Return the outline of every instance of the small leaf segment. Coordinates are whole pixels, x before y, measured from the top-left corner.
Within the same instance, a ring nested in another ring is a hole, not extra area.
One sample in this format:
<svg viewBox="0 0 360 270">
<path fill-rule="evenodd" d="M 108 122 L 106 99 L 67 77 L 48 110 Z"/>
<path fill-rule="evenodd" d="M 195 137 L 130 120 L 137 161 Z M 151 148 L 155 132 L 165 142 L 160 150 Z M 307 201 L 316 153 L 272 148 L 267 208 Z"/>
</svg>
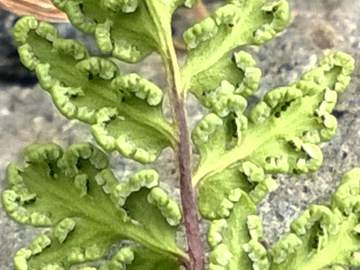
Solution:
<svg viewBox="0 0 360 270">
<path fill-rule="evenodd" d="M 157 41 L 157 32 L 147 12 L 143 1 L 133 0 L 121 0 L 117 1 L 111 0 L 105 0 L 95 1 L 87 0 L 83 1 L 65 0 L 52 0 L 55 6 L 66 13 L 69 19 L 74 26 L 85 33 L 94 35 L 100 50 L 104 53 L 110 53 L 115 57 L 121 60 L 132 63 L 141 61 L 144 57 L 157 50 L 158 46 Z"/>
<path fill-rule="evenodd" d="M 243 96 L 233 92 L 235 88 L 226 82 L 206 96 L 207 101 L 211 110 L 195 128 L 192 134 L 193 140 L 200 152 L 201 160 L 193 179 L 195 186 L 202 180 L 209 181 L 219 173 L 223 174 L 224 170 L 242 174 L 248 178 L 248 184 L 256 188 L 256 183 L 262 183 L 269 175 L 279 173 L 304 173 L 313 172 L 318 169 L 322 162 L 322 153 L 318 145 L 322 142 L 330 140 L 336 131 L 337 123 L 336 119 L 331 113 L 336 103 L 338 94 L 342 93 L 350 81 L 350 76 L 354 69 L 354 61 L 349 55 L 339 52 L 328 55 L 320 62 L 318 67 L 304 75 L 299 81 L 290 86 L 277 88 L 269 92 L 265 96 L 248 114 L 244 114 L 247 103 Z M 244 189 L 250 191 L 249 187 Z"/>
<path fill-rule="evenodd" d="M 19 46 L 18 50 L 22 63 L 28 68 L 35 71 L 42 87 L 50 93 L 56 106 L 66 117 L 79 120 L 91 125 L 91 130 L 98 143 L 107 150 L 117 150 L 124 156 L 143 163 L 151 163 L 160 155 L 163 149 L 169 146 L 174 147 L 179 137 L 172 124 L 166 121 L 162 114 L 162 106 L 163 92 L 153 83 L 135 74 L 120 76 L 118 68 L 112 61 L 96 57 L 90 57 L 85 47 L 73 40 L 60 38 L 55 28 L 46 23 L 37 21 L 32 17 L 26 17 L 19 20 L 13 30 L 14 37 Z"/>
<path fill-rule="evenodd" d="M 264 266 L 268 265 L 265 248 L 258 242 L 262 236 L 262 229 L 260 220 L 256 215 L 256 207 L 247 194 L 239 188 L 231 191 L 227 198 L 223 199 L 221 203 L 224 211 L 220 217 L 212 220 L 208 235 L 208 240 L 209 244 L 212 249 L 210 253 L 210 263 L 209 270 L 215 270 L 252 269 L 252 263 L 249 257 L 255 262 L 256 267 Z M 248 253 L 250 254 L 248 258 Z"/>
<path fill-rule="evenodd" d="M 243 77 L 252 77 L 254 82 L 244 81 L 244 85 L 236 91 L 244 91 L 243 87 L 250 86 L 245 92 L 249 92 L 256 82 L 261 73 L 258 69 L 253 69 L 251 63 L 244 63 L 238 67 L 234 66 L 228 57 L 229 53 L 240 46 L 247 45 L 259 45 L 265 43 L 273 38 L 286 27 L 289 21 L 289 4 L 284 0 L 269 2 L 265 2 L 265 0 L 229 0 L 227 4 L 218 8 L 207 18 L 193 26 L 184 33 L 183 37 L 188 49 L 188 57 L 184 66 L 181 71 L 184 88 L 194 94 L 201 101 L 201 97 L 205 91 L 216 88 L 225 80 L 234 85 L 239 84 Z"/>
<path fill-rule="evenodd" d="M 146 1 L 136 0 L 84 0 L 80 1 L 76 0 L 51 0 L 55 6 L 66 13 L 72 24 L 81 31 L 93 35 L 99 48 L 103 53 L 110 54 L 114 57 L 120 60 L 131 63 L 136 63 L 141 61 L 152 52 L 159 52 L 161 55 L 162 45 L 159 31 L 148 9 Z M 158 2 L 155 4 L 166 8 L 162 10 L 165 11 L 164 16 L 169 16 L 181 5 L 185 3 L 188 7 L 198 1 L 190 0 L 168 0 L 170 1 Z"/>
<path fill-rule="evenodd" d="M 262 231 L 261 222 L 258 216 L 256 216 L 256 205 L 263 196 L 276 187 L 274 180 L 270 177 L 257 184 L 256 188 L 249 192 L 249 187 L 244 184 L 246 180 L 239 171 L 232 170 L 228 170 L 201 184 L 200 202 L 200 210 L 203 216 L 211 220 L 211 224 L 208 235 L 208 241 L 212 250 L 210 254 L 210 269 L 214 270 L 253 269 L 263 269 L 258 267 L 263 267 L 269 265 L 267 254 L 265 249 L 262 244 Z M 249 174 L 256 178 L 255 173 Z M 214 184 L 217 185 L 215 190 Z M 210 202 L 214 203 L 211 206 Z"/>
<path fill-rule="evenodd" d="M 291 233 L 284 237 L 278 242 L 274 244 L 270 251 L 270 256 L 272 263 L 270 268 L 263 268 L 276 270 L 285 269 L 289 269 L 340 270 L 344 269 L 343 267 L 360 267 L 360 239 L 359 235 L 360 229 L 359 218 L 360 194 L 359 190 L 360 174 L 360 168 L 355 168 L 344 175 L 339 186 L 332 199 L 331 207 L 320 205 L 313 205 L 302 213 L 291 225 Z"/>
<path fill-rule="evenodd" d="M 17 252 L 14 259 L 15 269 L 20 270 L 30 269 L 43 270 L 64 270 L 81 263 L 100 259 L 114 243 L 124 239 L 132 240 L 141 246 L 134 246 L 122 251 L 100 268 L 105 270 L 122 269 L 138 269 L 143 261 L 148 261 L 145 265 L 156 265 L 160 260 L 171 269 L 178 269 L 183 261 L 187 260 L 187 256 L 175 243 L 175 233 L 182 219 L 181 208 L 159 187 L 158 174 L 152 170 L 142 170 L 132 175 L 127 181 L 119 183 L 108 167 L 108 160 L 105 154 L 90 144 L 74 144 L 64 152 L 58 145 L 30 145 L 25 152 L 26 166 L 22 168 L 16 164 L 11 164 L 8 169 L 8 177 L 9 189 L 3 192 L 2 201 L 5 209 L 10 216 L 20 223 L 40 227 L 52 227 L 53 230 L 42 235 L 32 242 L 28 247 Z M 125 266 L 133 262 L 134 266 Z"/>
<path fill-rule="evenodd" d="M 268 93 L 261 102 L 250 111 L 247 118 L 243 113 L 247 103 L 242 96 L 233 94 L 233 98 L 223 101 L 219 98 L 213 100 L 225 104 L 232 104 L 227 110 L 219 109 L 227 106 L 215 106 L 212 112 L 205 116 L 192 133 L 194 143 L 198 147 L 201 159 L 198 169 L 193 178 L 194 185 L 199 184 L 199 206 L 201 213 L 204 217 L 213 221 L 225 220 L 230 239 L 235 239 L 235 235 L 241 235 L 237 242 L 237 246 L 246 245 L 244 250 L 236 251 L 225 241 L 225 245 L 221 245 L 223 252 L 215 256 L 226 256 L 226 261 L 221 263 L 216 259 L 215 265 L 223 267 L 213 269 L 242 269 L 239 263 L 235 268 L 226 268 L 238 262 L 250 264 L 251 260 L 266 265 L 267 261 L 263 261 L 264 249 L 258 241 L 251 238 L 247 228 L 241 225 L 246 222 L 246 216 L 256 214 L 256 206 L 265 195 L 277 187 L 276 178 L 276 173 L 301 173 L 314 172 L 322 163 L 322 153 L 318 144 L 329 139 L 334 135 L 336 128 L 336 119 L 330 114 L 336 103 L 338 94 L 344 90 L 350 79 L 350 75 L 354 68 L 354 60 L 349 56 L 342 53 L 333 53 L 322 60 L 317 68 L 303 76 L 300 81 L 288 87 L 278 88 Z M 238 219 L 242 219 L 243 223 L 232 222 L 232 215 L 236 215 L 236 203 L 230 199 L 232 193 L 237 190 L 244 200 L 240 207 Z M 251 258 L 238 260 L 239 256 L 245 257 L 247 252 Z M 212 244 L 213 252 L 217 253 L 218 247 Z M 229 84 L 225 83 L 222 87 L 229 90 Z M 257 250 L 258 257 L 254 258 L 252 254 Z M 215 92 L 227 94 L 217 89 Z M 230 234 L 233 229 L 238 234 Z"/>
</svg>

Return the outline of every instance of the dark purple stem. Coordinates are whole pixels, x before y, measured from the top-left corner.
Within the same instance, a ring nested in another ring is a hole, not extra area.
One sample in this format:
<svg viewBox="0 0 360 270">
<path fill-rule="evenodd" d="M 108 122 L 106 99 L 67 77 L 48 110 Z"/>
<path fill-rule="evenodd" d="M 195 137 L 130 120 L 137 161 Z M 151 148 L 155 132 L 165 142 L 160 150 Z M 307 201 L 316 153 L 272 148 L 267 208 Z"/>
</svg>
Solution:
<svg viewBox="0 0 360 270">
<path fill-rule="evenodd" d="M 204 270 L 204 265 L 203 250 L 199 225 L 197 207 L 197 199 L 195 195 L 195 192 L 192 186 L 191 175 L 191 153 L 189 133 L 188 129 L 184 103 L 184 93 L 177 87 L 181 87 L 180 82 L 176 81 L 178 77 L 176 76 L 172 59 L 169 52 L 168 62 L 170 62 L 171 88 L 173 95 L 173 101 L 175 117 L 179 131 L 180 138 L 177 147 L 180 176 L 180 187 L 182 206 L 186 231 L 188 246 L 188 252 L 190 259 L 190 263 L 186 265 L 187 270 Z"/>
</svg>

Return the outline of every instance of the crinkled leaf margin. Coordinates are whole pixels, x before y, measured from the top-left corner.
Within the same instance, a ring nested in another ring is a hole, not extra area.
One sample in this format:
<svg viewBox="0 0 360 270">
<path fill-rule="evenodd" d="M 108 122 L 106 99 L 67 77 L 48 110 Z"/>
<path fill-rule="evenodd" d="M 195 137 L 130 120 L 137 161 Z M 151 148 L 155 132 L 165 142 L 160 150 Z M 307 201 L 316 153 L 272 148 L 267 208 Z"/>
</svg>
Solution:
<svg viewBox="0 0 360 270">
<path fill-rule="evenodd" d="M 184 261 L 188 257 L 175 243 L 175 234 L 178 226 L 181 222 L 182 216 L 180 208 L 159 186 L 158 175 L 154 170 L 143 170 L 131 175 L 127 181 L 119 183 L 108 167 L 108 160 L 105 154 L 90 144 L 74 144 L 65 151 L 55 144 L 41 145 L 30 145 L 25 152 L 25 168 L 15 164 L 9 165 L 8 176 L 9 189 L 5 190 L 2 195 L 2 201 L 5 209 L 10 216 L 20 223 L 35 226 L 53 227 L 53 230 L 42 235 L 33 242 L 28 248 L 19 250 L 14 258 L 16 269 L 68 269 L 72 265 L 101 258 L 111 245 L 123 239 L 129 239 L 143 245 L 153 251 L 172 258 L 176 261 Z"/>
</svg>

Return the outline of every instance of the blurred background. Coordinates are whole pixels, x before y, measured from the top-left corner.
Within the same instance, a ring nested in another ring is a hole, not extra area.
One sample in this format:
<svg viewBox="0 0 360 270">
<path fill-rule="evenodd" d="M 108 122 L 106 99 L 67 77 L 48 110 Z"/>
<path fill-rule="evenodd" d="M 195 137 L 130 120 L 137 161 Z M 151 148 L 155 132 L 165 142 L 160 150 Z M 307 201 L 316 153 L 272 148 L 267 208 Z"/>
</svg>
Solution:
<svg viewBox="0 0 360 270">
<path fill-rule="evenodd" d="M 338 184 L 343 173 L 356 166 L 360 166 L 360 8 L 360 0 L 288 0 L 291 8 L 291 23 L 283 33 L 263 46 L 238 48 L 252 53 L 262 71 L 263 75 L 259 90 L 251 100 L 255 102 L 271 89 L 290 84 L 300 78 L 302 74 L 314 67 L 318 60 L 331 51 L 340 50 L 350 54 L 355 58 L 357 66 L 349 87 L 339 98 L 339 102 L 334 112 L 338 120 L 338 132 L 332 141 L 323 145 L 324 159 L 323 165 L 317 173 L 295 177 L 279 176 L 280 187 L 266 198 L 260 205 L 259 212 L 264 224 L 265 241 L 269 247 L 283 234 L 289 231 L 289 225 L 296 216 L 309 205 L 316 203 L 328 203 L 332 193 Z M 69 121 L 59 114 L 52 104 L 47 92 L 41 91 L 33 74 L 23 67 L 19 61 L 15 45 L 11 36 L 11 28 L 19 17 L 4 10 L 0 10 L 0 166 L 0 192 L 6 188 L 6 167 L 10 162 L 21 161 L 22 150 L 29 144 L 35 142 L 54 142 L 65 147 L 75 142 L 84 141 L 93 141 L 87 126 L 75 121 Z M 27 245 L 40 232 L 29 227 L 20 226 L 6 216 L 0 203 L 0 270 L 13 270 L 12 257 L 18 249 Z M 159 58 L 155 55 L 150 55 L 144 62 L 135 65 L 121 64 L 122 74 L 135 71 L 164 87 L 166 83 Z M 155 165 L 161 173 L 164 185 L 174 196 L 178 196 L 176 167 L 170 150 L 165 152 Z M 182 32 L 202 16 L 199 12 L 193 12 L 185 8 L 179 10 L 174 16 L 173 32 L 175 40 L 182 43 Z M 83 35 L 66 23 L 55 23 L 61 36 L 75 38 L 84 43 L 95 56 L 99 54 L 91 37 Z M 139 164 L 125 159 L 114 153 L 112 157 L 112 166 L 119 177 L 123 178 L 135 170 L 142 168 Z M 191 118 L 190 125 L 194 126 L 201 118 L 205 110 L 198 105 L 193 98 L 189 95 L 188 114 Z M 209 12 L 219 6 L 223 1 L 204 1 Z M 185 53 L 179 51 L 180 60 L 185 58 Z M 160 168 L 169 168 L 165 172 Z M 153 69 L 154 64 L 160 68 Z"/>
</svg>

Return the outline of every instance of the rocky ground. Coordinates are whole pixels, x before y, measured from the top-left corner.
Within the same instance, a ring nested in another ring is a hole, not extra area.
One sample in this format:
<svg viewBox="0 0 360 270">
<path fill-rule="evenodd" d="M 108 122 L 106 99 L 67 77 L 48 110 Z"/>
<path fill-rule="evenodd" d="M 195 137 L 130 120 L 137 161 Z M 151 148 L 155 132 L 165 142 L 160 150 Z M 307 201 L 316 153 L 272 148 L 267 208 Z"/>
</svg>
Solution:
<svg viewBox="0 0 360 270">
<path fill-rule="evenodd" d="M 263 78 L 256 99 L 272 88 L 292 83 L 308 70 L 329 51 L 340 50 L 351 54 L 357 62 L 357 67 L 351 83 L 346 92 L 341 95 L 335 113 L 339 123 L 337 133 L 334 139 L 323 147 L 324 161 L 322 168 L 315 174 L 296 177 L 281 176 L 280 187 L 266 198 L 261 204 L 259 211 L 264 223 L 266 241 L 269 245 L 279 238 L 281 234 L 287 232 L 290 222 L 304 209 L 310 204 L 328 202 L 343 173 L 360 164 L 360 16 L 360 1 L 354 0 L 289 0 L 292 12 L 292 22 L 285 32 L 267 44 L 257 49 L 244 48 L 252 53 L 263 72 Z M 6 176 L 5 169 L 9 162 L 21 160 L 22 149 L 31 142 L 55 142 L 65 147 L 77 141 L 93 141 L 88 129 L 84 124 L 68 121 L 55 110 L 47 94 L 39 89 L 33 76 L 19 64 L 10 35 L 10 27 L 17 18 L 0 10 L 0 154 L 0 191 L 6 187 Z M 0 203 L 0 270 L 13 270 L 12 257 L 17 250 L 25 245 L 38 234 L 38 230 L 18 225 L 6 216 Z M 124 72 L 136 71 L 164 86 L 164 78 L 149 64 L 159 60 L 156 56 L 152 56 L 140 65 L 123 65 Z M 163 172 L 163 177 L 174 180 L 166 185 L 176 196 L 177 190 L 170 187 L 176 186 L 176 170 L 170 150 L 166 152 L 156 164 L 157 168 L 169 168 L 168 172 Z M 121 178 L 140 167 L 136 162 L 130 162 L 113 153 L 113 167 Z M 188 107 L 188 113 L 192 118 L 191 126 L 195 124 L 201 117 L 200 109 L 192 99 Z M 90 45 L 90 40 L 63 24 L 58 26 L 63 35 L 80 38 Z M 175 18 L 175 29 L 178 35 L 187 23 L 182 10 Z M 218 1 L 213 1 L 211 8 L 216 7 Z M 96 54 L 96 49 L 91 45 L 91 51 Z"/>
</svg>

